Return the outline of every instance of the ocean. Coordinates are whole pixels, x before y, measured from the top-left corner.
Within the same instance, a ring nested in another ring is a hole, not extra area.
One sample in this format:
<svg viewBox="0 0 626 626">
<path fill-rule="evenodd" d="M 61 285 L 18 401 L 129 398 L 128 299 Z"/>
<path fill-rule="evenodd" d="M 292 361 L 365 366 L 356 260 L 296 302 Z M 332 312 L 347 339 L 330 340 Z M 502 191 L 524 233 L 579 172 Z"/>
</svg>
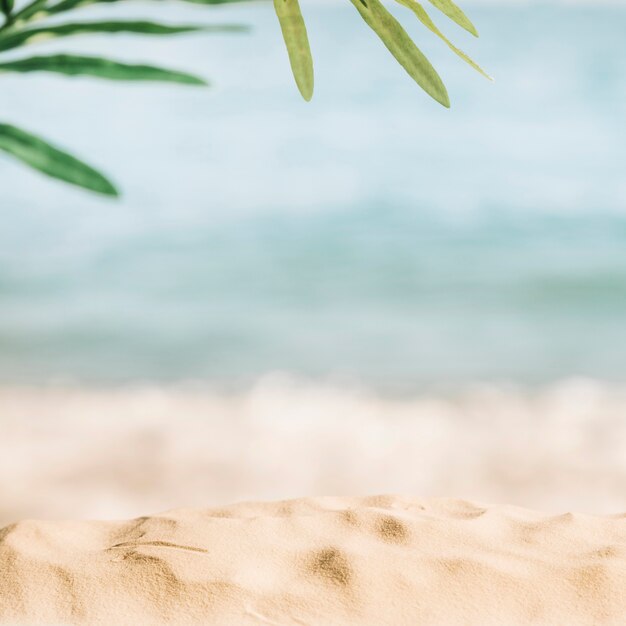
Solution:
<svg viewBox="0 0 626 626">
<path fill-rule="evenodd" d="M 578 377 L 618 382 L 626 379 L 626 6 L 540 4 L 466 5 L 481 33 L 479 41 L 439 19 L 443 29 L 497 79 L 492 85 L 462 63 L 400 7 L 398 14 L 439 70 L 451 93 L 452 109 L 447 111 L 426 97 L 401 70 L 348 3 L 304 3 L 316 65 L 317 88 L 313 103 L 303 103 L 294 88 L 272 7 L 261 3 L 222 8 L 159 6 L 168 21 L 238 22 L 252 26 L 249 35 L 185 35 L 169 39 L 93 36 L 33 46 L 32 51 L 83 51 L 190 70 L 211 79 L 212 89 L 108 83 L 41 75 L 4 75 L 0 119 L 41 134 L 97 165 L 118 183 L 124 194 L 119 202 L 100 199 L 33 174 L 5 157 L 0 157 L 0 384 L 63 383 L 98 385 L 195 381 L 237 390 L 278 371 L 307 381 L 363 387 L 386 393 L 417 393 L 483 382 L 535 386 Z M 154 5 L 88 9 L 83 15 L 156 16 Z"/>
<path fill-rule="evenodd" d="M 104 200 L 46 179 L 0 156 L 0 525 L 24 518 L 125 518 L 176 507 L 309 495 L 393 493 L 504 502 L 551 511 L 623 512 L 626 469 L 626 4 L 466 3 L 482 35 L 478 41 L 451 25 L 444 30 L 497 79 L 493 85 L 471 71 L 405 13 L 404 21 L 447 82 L 453 109 L 445 110 L 425 96 L 393 61 L 348 3 L 303 1 L 316 62 L 317 90 L 312 104 L 303 103 L 294 86 L 271 4 L 261 3 L 220 8 L 132 3 L 84 9 L 85 20 L 100 15 L 151 17 L 161 11 L 167 21 L 242 22 L 253 29 L 242 35 L 199 34 L 173 38 L 87 37 L 32 46 L 34 51 L 72 50 L 193 71 L 212 80 L 211 89 L 107 83 L 40 75 L 3 76 L 0 119 L 41 134 L 103 169 L 124 191 L 120 202 Z"/>
</svg>

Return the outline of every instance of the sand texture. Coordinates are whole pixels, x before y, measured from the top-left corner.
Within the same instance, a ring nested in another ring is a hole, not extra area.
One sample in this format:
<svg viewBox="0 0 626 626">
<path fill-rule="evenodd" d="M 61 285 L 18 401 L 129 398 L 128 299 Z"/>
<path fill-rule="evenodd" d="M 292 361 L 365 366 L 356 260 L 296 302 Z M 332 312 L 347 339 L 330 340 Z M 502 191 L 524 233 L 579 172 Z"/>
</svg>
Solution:
<svg viewBox="0 0 626 626">
<path fill-rule="evenodd" d="M 406 493 L 427 497 L 450 496 L 476 501 L 505 503 L 555 514 L 565 510 L 608 515 L 626 510 L 626 388 L 577 379 L 534 391 L 482 385 L 454 395 L 430 394 L 388 399 L 362 390 L 311 384 L 271 376 L 251 389 L 230 395 L 204 388 L 139 386 L 119 389 L 51 388 L 0 388 L 0 528 L 21 519 L 125 519 L 176 508 L 207 508 L 230 502 L 279 499 L 326 495 L 355 496 L 376 493 Z"/>
<path fill-rule="evenodd" d="M 459 500 L 423 500 L 386 496 L 362 498 L 317 498 L 259 504 L 243 504 L 211 510 L 184 509 L 122 522 L 77 522 L 23 521 L 0 530 L 0 622 L 13 624 L 264 624 L 285 625 L 384 624 L 569 625 L 626 624 L 626 516 L 548 515 L 514 507 L 486 507 Z"/>
</svg>

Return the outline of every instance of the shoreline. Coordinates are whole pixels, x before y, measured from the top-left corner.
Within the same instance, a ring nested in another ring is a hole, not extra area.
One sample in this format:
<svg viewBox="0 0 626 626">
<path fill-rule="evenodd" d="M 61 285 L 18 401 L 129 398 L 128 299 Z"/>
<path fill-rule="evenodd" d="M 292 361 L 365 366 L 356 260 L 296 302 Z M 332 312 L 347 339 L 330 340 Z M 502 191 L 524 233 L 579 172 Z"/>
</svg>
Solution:
<svg viewBox="0 0 626 626">
<path fill-rule="evenodd" d="M 332 494 L 343 496 L 396 492 L 432 497 L 445 495 L 479 501 L 503 502 L 555 513 L 572 510 L 606 514 L 626 510 L 626 458 L 623 453 L 626 437 L 626 387 L 576 380 L 534 392 L 485 386 L 451 397 L 431 394 L 392 400 L 361 390 L 270 380 L 242 394 L 149 386 L 118 389 L 0 387 L 0 526 L 25 518 L 122 519 L 177 507 L 204 508 L 234 501 L 265 500 Z"/>
</svg>

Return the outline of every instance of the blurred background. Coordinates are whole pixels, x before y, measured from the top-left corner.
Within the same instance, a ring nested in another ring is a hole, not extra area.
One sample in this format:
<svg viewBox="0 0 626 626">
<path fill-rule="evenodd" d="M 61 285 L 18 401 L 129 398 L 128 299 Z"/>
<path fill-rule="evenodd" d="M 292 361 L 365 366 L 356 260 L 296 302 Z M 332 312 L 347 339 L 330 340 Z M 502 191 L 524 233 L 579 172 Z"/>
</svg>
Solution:
<svg viewBox="0 0 626 626">
<path fill-rule="evenodd" d="M 122 186 L 121 202 L 99 199 L 32 173 L 5 157 L 0 160 L 0 523 L 23 517 L 123 517 L 179 506 L 204 506 L 245 499 L 389 491 L 418 496 L 445 495 L 544 508 L 615 512 L 626 507 L 626 7 L 622 2 L 463 2 L 481 34 L 479 41 L 441 18 L 441 29 L 497 78 L 491 85 L 458 60 L 402 7 L 395 11 L 440 72 L 449 89 L 453 109 L 445 111 L 416 87 L 359 18 L 349 1 L 302 1 L 316 64 L 316 93 L 312 104 L 302 102 L 292 80 L 277 21 L 268 2 L 214 8 L 159 5 L 158 11 L 173 22 L 237 21 L 252 26 L 250 35 L 186 35 L 169 39 L 94 36 L 42 45 L 37 50 L 74 50 L 193 71 L 212 80 L 212 89 L 98 82 L 88 79 L 3 75 L 0 119 L 28 128 L 91 161 Z M 156 5 L 119 3 L 115 16 L 154 17 Z M 111 15 L 112 7 L 93 7 L 83 16 Z"/>
</svg>

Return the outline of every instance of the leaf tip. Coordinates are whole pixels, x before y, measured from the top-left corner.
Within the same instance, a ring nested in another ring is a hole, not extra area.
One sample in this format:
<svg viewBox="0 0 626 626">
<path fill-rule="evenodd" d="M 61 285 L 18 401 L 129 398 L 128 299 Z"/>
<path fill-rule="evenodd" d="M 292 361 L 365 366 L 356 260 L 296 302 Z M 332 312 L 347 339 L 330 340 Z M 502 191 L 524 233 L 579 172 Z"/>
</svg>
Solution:
<svg viewBox="0 0 626 626">
<path fill-rule="evenodd" d="M 428 92 L 431 97 L 444 107 L 448 109 L 451 107 L 451 104 L 448 92 L 444 84 L 441 82 L 441 88 L 433 92 Z"/>
<path fill-rule="evenodd" d="M 188 85 L 203 87 L 210 87 L 211 85 L 210 81 L 204 79 L 204 78 L 193 76 L 193 79 L 189 81 Z"/>
<path fill-rule="evenodd" d="M 301 95 L 306 102 L 310 102 L 312 100 L 313 96 L 313 89 L 312 87 L 310 88 L 300 88 L 299 90 L 301 94 Z"/>
<path fill-rule="evenodd" d="M 435 99 L 443 106 L 448 109 L 452 108 L 448 92 L 444 85 L 444 89 L 437 94 Z"/>
<path fill-rule="evenodd" d="M 103 177 L 101 183 L 98 189 L 93 189 L 91 190 L 96 191 L 103 195 L 108 197 L 117 199 L 121 197 L 121 193 L 120 192 L 111 181 Z"/>
</svg>

